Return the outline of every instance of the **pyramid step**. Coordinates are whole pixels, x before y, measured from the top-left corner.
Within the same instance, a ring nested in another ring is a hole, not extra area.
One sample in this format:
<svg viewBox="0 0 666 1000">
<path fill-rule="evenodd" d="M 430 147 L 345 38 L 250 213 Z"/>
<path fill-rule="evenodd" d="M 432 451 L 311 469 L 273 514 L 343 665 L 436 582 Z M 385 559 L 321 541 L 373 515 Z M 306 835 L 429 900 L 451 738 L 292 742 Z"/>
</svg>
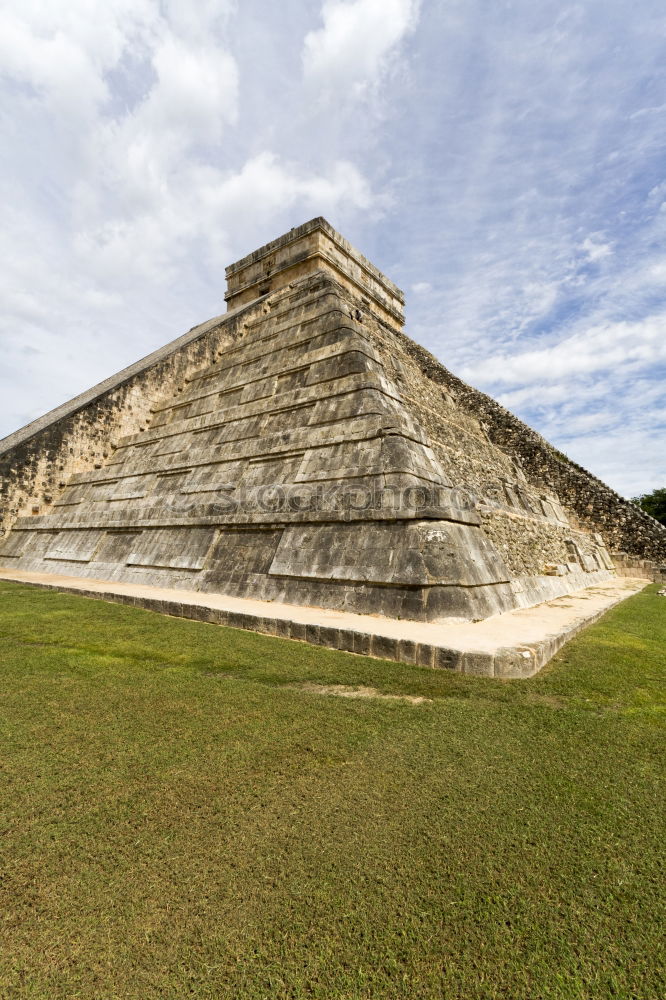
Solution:
<svg viewBox="0 0 666 1000">
<path fill-rule="evenodd" d="M 376 377 L 373 384 L 369 377 L 351 376 L 348 385 L 343 388 L 338 384 L 339 380 L 326 384 L 335 387 L 335 392 L 330 391 L 322 395 L 321 385 L 309 386 L 280 395 L 242 404 L 226 409 L 217 409 L 189 415 L 168 423 L 153 425 L 146 432 L 120 439 L 118 448 L 141 447 L 185 433 L 199 433 L 221 427 L 230 427 L 242 421 L 261 419 L 275 427 L 288 423 L 314 426 L 350 416 L 370 413 L 393 413 L 394 420 L 399 417 L 394 404 L 399 400 L 385 392 L 381 377 Z M 414 423 L 403 409 L 405 422 Z"/>
</svg>

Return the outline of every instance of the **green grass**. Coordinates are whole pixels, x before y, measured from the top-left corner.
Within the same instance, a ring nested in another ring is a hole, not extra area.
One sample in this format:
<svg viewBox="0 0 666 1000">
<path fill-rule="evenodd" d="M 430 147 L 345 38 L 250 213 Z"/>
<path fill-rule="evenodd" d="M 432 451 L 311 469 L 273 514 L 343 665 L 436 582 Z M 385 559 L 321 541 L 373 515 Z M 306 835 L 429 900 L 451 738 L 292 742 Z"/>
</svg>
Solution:
<svg viewBox="0 0 666 1000">
<path fill-rule="evenodd" d="M 7 998 L 139 1000 L 316 998 L 320 1000 L 431 1000 L 583 1000 L 615 998 L 661 1000 L 666 991 L 663 944 L 663 727 L 666 600 L 652 587 L 621 605 L 567 647 L 540 675 L 527 681 L 500 682 L 451 675 L 162 616 L 126 607 L 0 582 L 1 860 L 0 877 L 0 997 Z M 373 686 L 384 692 L 427 696 L 425 704 L 329 697 L 298 689 L 303 682 Z"/>
</svg>

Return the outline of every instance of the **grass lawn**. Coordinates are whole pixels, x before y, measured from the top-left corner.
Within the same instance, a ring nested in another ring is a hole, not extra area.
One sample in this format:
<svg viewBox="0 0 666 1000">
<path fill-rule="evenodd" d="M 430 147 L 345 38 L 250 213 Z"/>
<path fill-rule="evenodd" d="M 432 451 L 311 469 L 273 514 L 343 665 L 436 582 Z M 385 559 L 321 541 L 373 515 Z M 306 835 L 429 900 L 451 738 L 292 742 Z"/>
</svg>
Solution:
<svg viewBox="0 0 666 1000">
<path fill-rule="evenodd" d="M 347 654 L 0 581 L 0 852 L 0 997 L 99 1000 L 314 998 L 321 1000 L 495 1000 L 662 999 L 666 994 L 664 963 L 664 684 L 666 652 L 666 600 L 651 588 L 625 602 L 572 643 L 535 679 L 504 682 L 471 678 Z M 376 698 L 352 699 L 316 693 L 309 685 L 369 686 L 387 694 L 422 696 L 423 702 Z"/>
</svg>

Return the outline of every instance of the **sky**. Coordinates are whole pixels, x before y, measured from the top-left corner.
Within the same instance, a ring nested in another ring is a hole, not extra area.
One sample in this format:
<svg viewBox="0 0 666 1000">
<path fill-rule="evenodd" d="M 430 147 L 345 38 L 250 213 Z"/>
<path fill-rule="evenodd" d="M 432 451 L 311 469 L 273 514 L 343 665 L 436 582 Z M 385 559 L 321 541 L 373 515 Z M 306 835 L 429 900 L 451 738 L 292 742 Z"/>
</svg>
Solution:
<svg viewBox="0 0 666 1000">
<path fill-rule="evenodd" d="M 662 0 L 556 0 L 196 0 L 2 0 L 0 21 L 0 436 L 5 435 L 225 309 L 224 266 L 314 216 L 323 215 L 407 293 L 407 333 L 459 376 L 494 396 L 573 459 L 628 497 L 666 485 L 666 10 Z"/>
</svg>

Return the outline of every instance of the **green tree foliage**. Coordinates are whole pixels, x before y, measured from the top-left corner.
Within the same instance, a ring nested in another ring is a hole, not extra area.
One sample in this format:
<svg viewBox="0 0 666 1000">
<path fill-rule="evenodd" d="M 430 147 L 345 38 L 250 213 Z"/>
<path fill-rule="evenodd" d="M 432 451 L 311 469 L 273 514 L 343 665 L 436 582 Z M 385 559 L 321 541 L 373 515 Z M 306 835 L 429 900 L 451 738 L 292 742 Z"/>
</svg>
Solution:
<svg viewBox="0 0 666 1000">
<path fill-rule="evenodd" d="M 658 521 L 666 526 L 666 488 L 659 488 L 650 493 L 633 498 L 632 502 L 636 504 Z"/>
</svg>

